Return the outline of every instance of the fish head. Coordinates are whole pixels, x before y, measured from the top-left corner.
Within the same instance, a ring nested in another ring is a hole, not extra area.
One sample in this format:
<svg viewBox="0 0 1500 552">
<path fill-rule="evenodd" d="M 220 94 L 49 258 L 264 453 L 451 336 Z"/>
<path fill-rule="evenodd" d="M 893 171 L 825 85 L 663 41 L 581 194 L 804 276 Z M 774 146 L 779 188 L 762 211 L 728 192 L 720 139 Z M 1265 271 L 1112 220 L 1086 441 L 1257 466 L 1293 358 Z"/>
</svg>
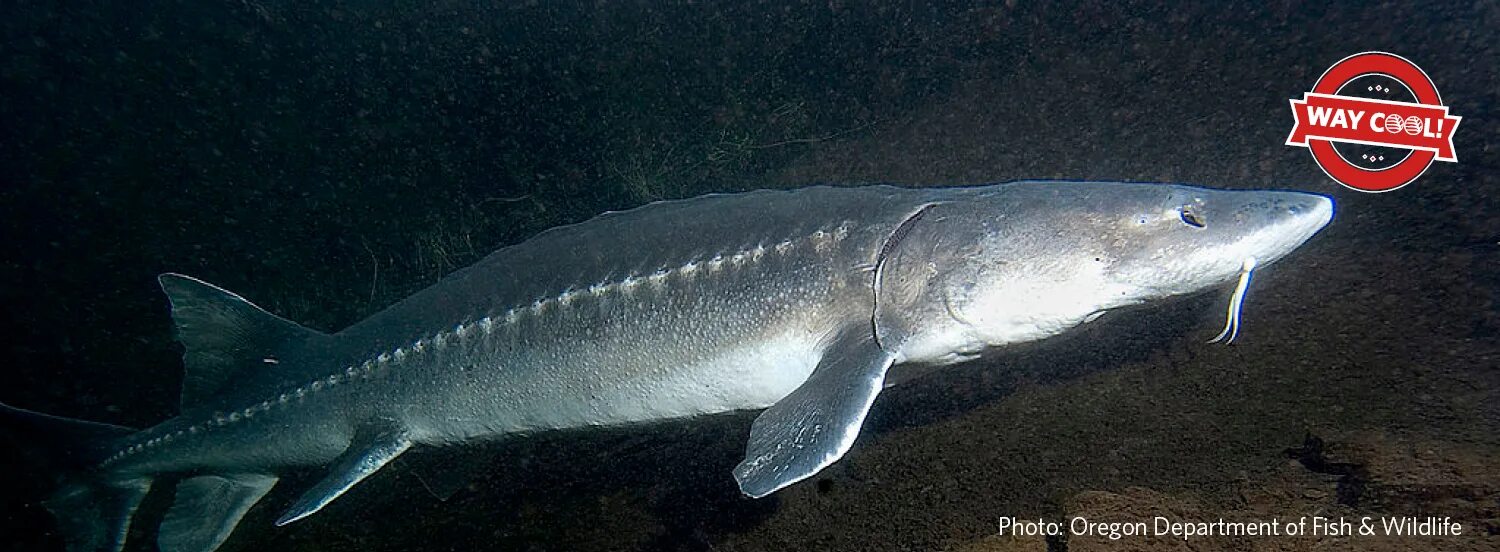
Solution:
<svg viewBox="0 0 1500 552">
<path fill-rule="evenodd" d="M 942 364 L 971 358 L 986 348 L 1043 338 L 1075 326 L 1112 309 L 1210 289 L 1236 280 L 1251 267 L 1276 261 L 1297 248 L 1331 220 L 1334 205 L 1328 197 L 1300 192 L 1223 190 L 1161 184 L 1063 182 L 1022 182 L 982 188 L 930 206 L 890 250 L 878 270 L 875 327 L 883 342 L 900 342 L 903 360 Z"/>
</svg>

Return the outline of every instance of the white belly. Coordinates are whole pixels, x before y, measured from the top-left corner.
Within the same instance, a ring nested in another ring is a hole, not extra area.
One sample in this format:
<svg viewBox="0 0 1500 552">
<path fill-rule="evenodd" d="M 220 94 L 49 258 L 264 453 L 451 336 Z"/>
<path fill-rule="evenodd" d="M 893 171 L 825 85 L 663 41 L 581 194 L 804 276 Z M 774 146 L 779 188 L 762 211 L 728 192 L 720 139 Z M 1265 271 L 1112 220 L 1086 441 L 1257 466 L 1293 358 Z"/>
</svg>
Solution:
<svg viewBox="0 0 1500 552">
<path fill-rule="evenodd" d="M 675 366 L 662 366 L 657 372 L 644 374 L 588 396 L 561 397 L 549 414 L 547 425 L 557 428 L 626 424 L 688 417 L 733 411 L 766 408 L 792 392 L 808 378 L 821 356 L 816 336 L 788 334 L 747 344 L 742 347 L 720 350 Z"/>
</svg>

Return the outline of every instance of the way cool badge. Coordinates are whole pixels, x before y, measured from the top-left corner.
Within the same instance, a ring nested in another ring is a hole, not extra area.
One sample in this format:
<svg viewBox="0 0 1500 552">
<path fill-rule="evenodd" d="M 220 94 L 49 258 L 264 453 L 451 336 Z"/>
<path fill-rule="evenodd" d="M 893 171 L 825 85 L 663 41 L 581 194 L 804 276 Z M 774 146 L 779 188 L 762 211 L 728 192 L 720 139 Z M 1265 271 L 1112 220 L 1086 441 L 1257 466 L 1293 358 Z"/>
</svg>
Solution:
<svg viewBox="0 0 1500 552">
<path fill-rule="evenodd" d="M 1331 178 L 1352 189 L 1368 192 L 1383 192 L 1397 189 L 1420 177 L 1434 161 L 1457 162 L 1452 137 L 1462 117 L 1450 115 L 1432 81 L 1424 71 L 1405 58 L 1385 52 L 1365 52 L 1348 57 L 1335 64 L 1322 75 L 1313 88 L 1300 99 L 1290 100 L 1295 124 L 1285 144 L 1309 148 L 1316 163 Z"/>
</svg>

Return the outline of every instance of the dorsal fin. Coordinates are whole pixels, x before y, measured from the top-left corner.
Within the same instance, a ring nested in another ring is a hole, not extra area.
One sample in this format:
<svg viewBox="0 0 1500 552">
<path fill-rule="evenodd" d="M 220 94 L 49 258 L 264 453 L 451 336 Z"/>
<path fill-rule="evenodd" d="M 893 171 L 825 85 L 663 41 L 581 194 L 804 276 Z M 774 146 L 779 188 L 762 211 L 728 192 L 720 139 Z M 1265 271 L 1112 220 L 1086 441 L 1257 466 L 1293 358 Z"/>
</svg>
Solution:
<svg viewBox="0 0 1500 552">
<path fill-rule="evenodd" d="M 276 354 L 286 343 L 323 335 L 272 314 L 251 303 L 238 295 L 197 279 L 179 274 L 167 273 L 159 276 L 158 281 L 170 300 L 178 341 L 184 345 L 185 374 L 181 398 L 182 408 L 194 406 L 217 394 L 237 373 L 276 363 Z"/>
</svg>

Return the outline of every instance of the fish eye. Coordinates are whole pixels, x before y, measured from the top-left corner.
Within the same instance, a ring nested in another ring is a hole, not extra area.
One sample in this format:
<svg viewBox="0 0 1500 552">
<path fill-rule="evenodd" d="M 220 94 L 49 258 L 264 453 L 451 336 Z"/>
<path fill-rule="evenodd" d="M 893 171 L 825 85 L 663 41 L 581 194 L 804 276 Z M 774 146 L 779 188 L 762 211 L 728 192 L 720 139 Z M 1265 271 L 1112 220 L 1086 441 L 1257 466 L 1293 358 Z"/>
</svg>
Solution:
<svg viewBox="0 0 1500 552">
<path fill-rule="evenodd" d="M 1202 228 L 1206 226 L 1205 222 L 1188 206 L 1184 205 L 1179 210 L 1180 218 L 1184 223 L 1197 228 Z"/>
</svg>

